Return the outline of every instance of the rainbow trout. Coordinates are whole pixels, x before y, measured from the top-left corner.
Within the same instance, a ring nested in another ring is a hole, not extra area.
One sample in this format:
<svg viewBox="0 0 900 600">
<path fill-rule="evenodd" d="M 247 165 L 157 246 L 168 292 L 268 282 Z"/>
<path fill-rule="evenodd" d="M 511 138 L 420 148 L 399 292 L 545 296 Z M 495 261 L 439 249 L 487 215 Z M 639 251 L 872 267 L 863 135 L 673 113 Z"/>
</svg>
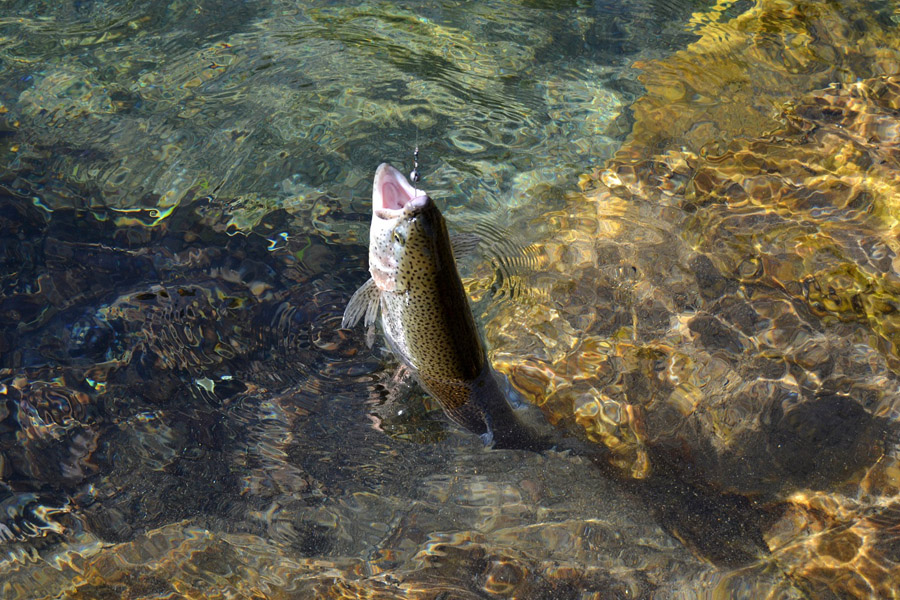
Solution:
<svg viewBox="0 0 900 600">
<path fill-rule="evenodd" d="M 388 345 L 399 361 L 407 367 L 424 390 L 437 400 L 449 418 L 495 447 L 540 450 L 551 447 L 546 439 L 521 422 L 509 403 L 487 359 L 456 265 L 444 218 L 430 197 L 412 186 L 399 171 L 385 163 L 379 166 L 374 177 L 372 221 L 370 231 L 369 260 L 370 279 L 353 294 L 344 313 L 342 327 L 353 327 L 361 318 L 371 334 L 380 309 L 382 327 Z"/>
</svg>

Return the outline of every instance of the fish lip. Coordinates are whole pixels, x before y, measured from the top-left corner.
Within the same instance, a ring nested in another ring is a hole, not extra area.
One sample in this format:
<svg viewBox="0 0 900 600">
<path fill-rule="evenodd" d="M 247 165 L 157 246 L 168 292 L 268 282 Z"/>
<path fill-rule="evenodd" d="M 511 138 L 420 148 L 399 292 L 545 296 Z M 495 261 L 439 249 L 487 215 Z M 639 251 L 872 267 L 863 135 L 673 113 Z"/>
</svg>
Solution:
<svg viewBox="0 0 900 600">
<path fill-rule="evenodd" d="M 376 171 L 373 183 L 373 214 L 377 217 L 383 219 L 391 219 L 404 216 L 408 217 L 416 214 L 427 208 L 433 202 L 427 194 L 411 185 L 403 174 L 387 163 L 382 163 Z"/>
<path fill-rule="evenodd" d="M 380 219 L 389 220 L 402 217 L 408 218 L 417 215 L 433 205 L 433 200 L 427 195 L 418 196 L 407 202 L 402 209 L 388 209 L 382 208 L 373 210 L 373 214 Z"/>
</svg>

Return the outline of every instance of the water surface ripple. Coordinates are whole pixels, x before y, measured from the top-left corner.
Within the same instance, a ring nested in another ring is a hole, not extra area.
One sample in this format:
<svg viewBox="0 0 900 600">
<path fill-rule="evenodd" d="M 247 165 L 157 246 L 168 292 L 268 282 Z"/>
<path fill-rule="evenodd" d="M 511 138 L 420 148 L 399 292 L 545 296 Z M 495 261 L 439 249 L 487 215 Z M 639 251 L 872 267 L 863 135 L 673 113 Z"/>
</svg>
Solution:
<svg viewBox="0 0 900 600">
<path fill-rule="evenodd" d="M 768 598 L 891 598 L 900 590 L 900 495 L 897 235 L 900 153 L 900 5 L 890 1 L 505 0 L 409 2 L 11 1 L 0 17 L 0 596 L 7 599 L 186 598 L 571 599 L 701 597 Z M 388 349 L 338 325 L 348 297 L 365 278 L 371 178 L 383 160 L 408 170 L 417 143 L 424 181 L 457 232 L 478 237 L 478 252 L 461 259 L 461 270 L 497 369 L 561 431 L 587 443 L 585 455 L 485 450 L 478 439 L 449 424 L 421 391 L 397 382 Z"/>
</svg>

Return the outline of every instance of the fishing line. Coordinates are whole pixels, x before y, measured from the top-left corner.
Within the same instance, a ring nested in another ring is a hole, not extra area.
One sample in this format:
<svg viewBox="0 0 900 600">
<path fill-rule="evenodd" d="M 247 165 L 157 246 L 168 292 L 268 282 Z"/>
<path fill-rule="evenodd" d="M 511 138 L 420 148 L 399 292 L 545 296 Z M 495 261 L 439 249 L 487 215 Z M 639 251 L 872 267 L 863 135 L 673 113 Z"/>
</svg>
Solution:
<svg viewBox="0 0 900 600">
<path fill-rule="evenodd" d="M 414 189 L 417 196 L 418 194 L 418 188 L 417 184 L 420 180 L 420 177 L 418 161 L 419 150 L 418 143 L 418 127 L 416 127 L 416 143 L 415 148 L 413 153 L 414 161 L 414 167 L 410 174 L 410 180 L 414 185 Z"/>
</svg>

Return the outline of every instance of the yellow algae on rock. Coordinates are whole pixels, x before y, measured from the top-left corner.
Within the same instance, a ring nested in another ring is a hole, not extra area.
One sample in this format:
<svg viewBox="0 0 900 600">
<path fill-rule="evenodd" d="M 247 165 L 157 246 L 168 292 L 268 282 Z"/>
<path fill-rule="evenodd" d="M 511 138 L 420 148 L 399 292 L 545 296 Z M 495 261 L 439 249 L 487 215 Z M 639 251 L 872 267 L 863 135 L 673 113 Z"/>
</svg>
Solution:
<svg viewBox="0 0 900 600">
<path fill-rule="evenodd" d="M 666 59 L 636 63 L 644 72 L 640 78 L 648 93 L 633 104 L 635 122 L 631 139 L 618 156 L 646 157 L 666 149 L 682 148 L 695 152 L 727 145 L 739 135 L 758 136 L 778 127 L 781 105 L 801 91 L 824 87 L 833 82 L 849 83 L 861 78 L 900 72 L 900 37 L 895 26 L 887 27 L 872 11 L 872 3 L 857 1 L 836 3 L 805 0 L 787 2 L 780 0 L 759 0 L 753 7 L 733 19 L 723 22 L 701 14 L 694 21 L 699 40 Z"/>
<path fill-rule="evenodd" d="M 771 507 L 772 519 L 763 532 L 773 560 L 793 587 L 811 596 L 897 597 L 896 530 L 900 515 L 895 496 L 900 484 L 895 438 L 900 402 L 896 381 L 900 371 L 900 243 L 897 238 L 900 189 L 900 76 L 890 75 L 835 85 L 796 96 L 751 136 L 729 128 L 724 146 L 652 152 L 662 138 L 636 126 L 632 140 L 605 169 L 580 179 L 583 194 L 566 196 L 566 206 L 552 213 L 550 232 L 531 247 L 542 254 L 543 295 L 526 311 L 507 304 L 494 308 L 485 328 L 497 367 L 557 425 L 609 450 L 604 455 L 625 477 L 646 478 L 662 467 L 698 484 L 750 497 Z M 833 17 L 834 6 L 825 6 L 811 18 Z"/>
<path fill-rule="evenodd" d="M 900 573 L 896 560 L 896 530 L 900 522 L 900 504 L 887 498 L 878 504 L 861 503 L 840 495 L 821 493 L 800 493 L 791 497 L 781 519 L 772 526 L 765 536 L 775 562 L 812 597 L 836 596 L 858 598 L 896 598 Z"/>
<path fill-rule="evenodd" d="M 899 78 L 890 76 L 826 88 L 794 99 L 775 121 L 783 124 L 767 136 L 735 139 L 717 154 L 672 150 L 645 160 L 634 160 L 627 147 L 605 170 L 582 179 L 583 195 L 568 196 L 564 207 L 549 214 L 550 233 L 531 247 L 541 256 L 543 292 L 529 308 L 506 304 L 494 308 L 485 328 L 496 366 L 555 423 L 611 450 L 611 461 L 629 476 L 644 477 L 654 468 L 647 456 L 692 466 L 692 476 L 733 492 L 772 494 L 793 487 L 846 480 L 884 452 L 884 425 L 874 414 L 897 413 L 900 397 L 892 387 L 879 384 L 900 371 L 900 280 L 897 275 L 896 198 L 900 197 L 900 131 L 894 107 L 900 100 Z"/>
<path fill-rule="evenodd" d="M 626 478 L 647 479 L 659 471 L 672 472 L 698 485 L 751 498 L 771 512 L 761 534 L 772 555 L 766 559 L 785 579 L 760 592 L 775 597 L 785 589 L 811 597 L 896 598 L 900 575 L 896 547 L 900 474 L 895 438 L 900 405 L 900 292 L 898 224 L 900 189 L 900 76 L 892 75 L 839 84 L 796 96 L 752 136 L 735 136 L 719 148 L 673 149 L 655 154 L 642 142 L 662 139 L 636 127 L 633 139 L 605 169 L 581 178 L 582 194 L 565 196 L 565 205 L 550 212 L 548 232 L 530 247 L 541 267 L 541 291 L 528 303 L 496 303 L 485 322 L 494 365 L 558 427 L 605 449 L 601 455 Z M 523 277 L 521 287 L 538 286 L 537 275 Z M 735 573 L 723 573 L 720 590 Z M 826 5 L 815 19 L 835 9 Z"/>
</svg>

